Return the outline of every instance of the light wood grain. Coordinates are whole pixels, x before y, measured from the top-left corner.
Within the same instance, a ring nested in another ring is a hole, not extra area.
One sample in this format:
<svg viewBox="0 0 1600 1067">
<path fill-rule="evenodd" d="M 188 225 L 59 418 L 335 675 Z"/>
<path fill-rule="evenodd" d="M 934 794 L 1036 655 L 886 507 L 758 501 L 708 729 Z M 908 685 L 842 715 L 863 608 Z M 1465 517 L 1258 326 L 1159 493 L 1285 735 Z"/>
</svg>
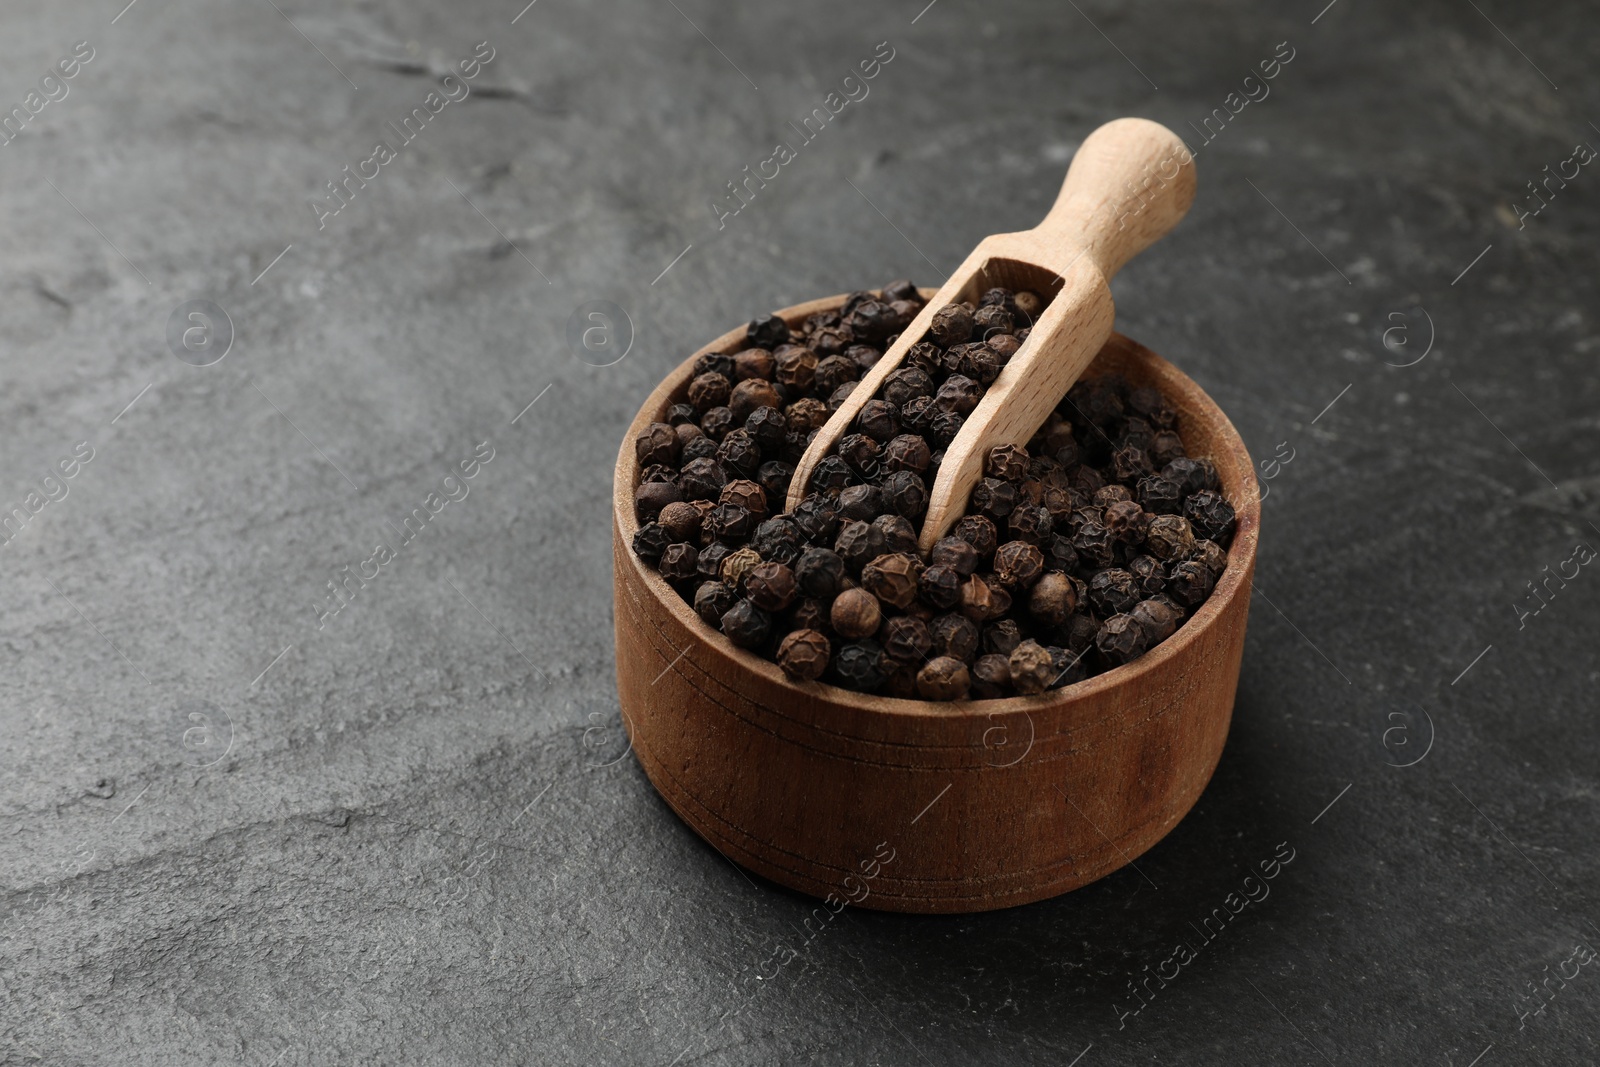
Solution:
<svg viewBox="0 0 1600 1067">
<path fill-rule="evenodd" d="M 745 346 L 742 327 L 726 334 L 687 359 L 645 402 L 620 449 L 614 487 L 614 568 L 617 681 L 623 720 L 642 768 L 673 811 L 724 855 L 768 879 L 820 898 L 854 899 L 859 907 L 904 912 L 971 912 L 1024 904 L 1086 885 L 1136 859 L 1172 829 L 1197 800 L 1217 764 L 1228 731 L 1245 634 L 1261 511 L 1251 458 L 1228 419 L 1191 379 L 1150 351 L 1115 334 L 1100 351 L 1090 373 L 1120 373 L 1136 386 L 1156 386 L 1173 404 L 1190 454 L 1212 457 L 1239 521 L 1227 568 L 1209 599 L 1172 637 L 1134 663 L 1042 696 L 943 704 L 864 695 L 821 683 L 793 684 L 774 664 L 735 647 L 696 616 L 676 591 L 634 555 L 635 436 L 685 395 L 695 359 L 704 352 L 734 353 Z M 791 325 L 843 303 L 840 295 L 778 312 Z M 892 863 L 876 864 L 880 843 L 895 851 Z M 878 865 L 869 880 L 862 864 Z"/>
<path fill-rule="evenodd" d="M 1109 336 L 1115 315 L 1108 282 L 1126 261 L 1171 229 L 1185 214 L 1195 194 L 1194 161 L 1179 138 L 1158 123 L 1127 117 L 1099 127 L 1081 145 L 1054 206 L 1042 222 L 1030 231 L 989 236 L 968 256 L 814 438 L 798 465 L 787 497 L 790 511 L 804 498 L 813 469 L 849 430 L 857 415 L 926 332 L 936 311 L 948 303 L 974 299 L 989 287 L 1028 288 L 1050 298 L 1050 304 L 949 447 L 931 491 L 919 541 L 925 554 L 962 514 L 988 451 L 997 444 L 1027 442 Z"/>
</svg>

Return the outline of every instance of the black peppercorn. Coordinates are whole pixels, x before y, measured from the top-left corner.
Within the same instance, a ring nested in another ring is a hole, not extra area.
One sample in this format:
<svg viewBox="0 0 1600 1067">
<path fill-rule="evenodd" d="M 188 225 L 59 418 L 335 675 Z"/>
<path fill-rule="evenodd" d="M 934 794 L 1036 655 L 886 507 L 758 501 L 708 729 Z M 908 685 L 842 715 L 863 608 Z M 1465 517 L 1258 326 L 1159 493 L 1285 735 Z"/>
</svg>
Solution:
<svg viewBox="0 0 1600 1067">
<path fill-rule="evenodd" d="M 845 460 L 855 470 L 865 477 L 871 478 L 877 473 L 882 449 L 878 441 L 862 433 L 850 433 L 839 439 L 836 449 L 836 454 Z"/>
<path fill-rule="evenodd" d="M 1158 475 L 1142 478 L 1138 484 L 1138 500 L 1145 510 L 1153 514 L 1179 514 L 1182 504 L 1182 491 L 1178 484 L 1162 476 Z"/>
<path fill-rule="evenodd" d="M 882 484 L 884 501 L 893 511 L 909 520 L 920 520 L 926 512 L 928 501 L 928 490 L 921 476 L 910 471 L 896 471 L 885 477 Z"/>
<path fill-rule="evenodd" d="M 830 544 L 838 532 L 839 520 L 836 499 L 822 492 L 813 492 L 804 497 L 791 516 L 806 539 L 814 543 Z"/>
<path fill-rule="evenodd" d="M 1118 665 L 1130 662 L 1144 653 L 1148 646 L 1148 637 L 1141 623 L 1130 614 L 1119 614 L 1107 619 L 1101 626 L 1095 638 L 1095 645 L 1111 664 Z"/>
<path fill-rule="evenodd" d="M 1053 523 L 1049 510 L 1041 506 L 1020 506 L 1013 510 L 1007 521 L 1009 535 L 1013 538 L 1037 545 L 1043 545 L 1053 533 Z"/>
<path fill-rule="evenodd" d="M 1130 559 L 1126 569 L 1133 578 L 1141 596 L 1148 597 L 1162 592 L 1165 586 L 1166 573 L 1164 565 L 1160 561 L 1149 555 L 1140 555 Z"/>
<path fill-rule="evenodd" d="M 889 471 L 909 471 L 919 475 L 927 471 L 931 463 L 931 451 L 926 441 L 920 436 L 909 434 L 901 434 L 891 439 L 883 449 L 883 467 Z"/>
<path fill-rule="evenodd" d="M 978 308 L 973 317 L 975 333 L 985 338 L 997 335 L 1009 335 L 1015 330 L 1015 322 L 1012 313 L 1005 307 L 996 304 Z"/>
<path fill-rule="evenodd" d="M 977 623 L 998 619 L 1010 609 L 1012 602 L 1011 596 L 992 575 L 986 576 L 974 574 L 962 580 L 959 609 L 961 614 Z"/>
<path fill-rule="evenodd" d="M 772 349 L 791 340 L 790 330 L 785 322 L 775 314 L 764 318 L 750 320 L 746 330 L 747 344 L 757 347 Z"/>
<path fill-rule="evenodd" d="M 969 619 L 962 615 L 953 613 L 936 616 L 929 625 L 933 638 L 933 650 L 937 655 L 948 656 L 969 663 L 976 653 L 979 641 L 978 627 Z"/>
<path fill-rule="evenodd" d="M 711 537 L 734 545 L 748 539 L 757 524 L 755 516 L 747 509 L 737 504 L 727 503 L 717 505 L 704 519 L 704 529 Z"/>
<path fill-rule="evenodd" d="M 1202 563 L 1210 570 L 1215 578 L 1220 578 L 1226 568 L 1228 559 L 1227 552 L 1219 545 L 1213 541 L 1206 539 L 1197 541 L 1190 558 Z M 664 516 L 667 509 L 663 509 Z"/>
<path fill-rule="evenodd" d="M 911 616 L 897 616 L 884 621 L 882 628 L 882 646 L 885 654 L 891 658 L 919 665 L 925 661 L 932 647 L 932 634 L 926 622 Z"/>
<path fill-rule="evenodd" d="M 1113 550 L 1115 542 L 1109 530 L 1098 522 L 1091 519 L 1082 523 L 1071 538 L 1072 546 L 1079 556 L 1080 566 L 1084 565 L 1099 569 L 1111 566 L 1114 558 Z"/>
<path fill-rule="evenodd" d="M 917 367 L 902 366 L 888 375 L 881 389 L 881 400 L 898 408 L 902 407 L 908 402 L 916 398 L 933 395 L 934 384 L 928 373 Z"/>
<path fill-rule="evenodd" d="M 990 448 L 984 459 L 984 473 L 989 477 L 1008 482 L 1020 482 L 1027 476 L 1030 459 L 1028 451 L 1020 445 L 1005 444 Z"/>
<path fill-rule="evenodd" d="M 788 428 L 792 431 L 807 432 L 820 428 L 827 420 L 829 414 L 826 404 L 814 397 L 805 397 L 787 406 L 785 412 Z"/>
<path fill-rule="evenodd" d="M 792 518 L 786 515 L 780 515 L 762 521 L 751 536 L 751 546 L 767 561 L 789 565 L 793 564 L 800 554 L 803 546 L 803 540 L 799 528 Z"/>
<path fill-rule="evenodd" d="M 1117 541 L 1135 547 L 1143 543 L 1153 516 L 1144 511 L 1141 505 L 1131 500 L 1116 502 L 1106 507 L 1103 513 L 1103 523 Z"/>
<path fill-rule="evenodd" d="M 978 551 L 969 542 L 955 535 L 950 535 L 940 539 L 934 544 L 930 557 L 932 564 L 946 566 L 956 572 L 959 576 L 964 577 L 975 572 L 981 560 Z"/>
<path fill-rule="evenodd" d="M 882 399 L 873 399 L 866 402 L 856 416 L 855 424 L 858 432 L 881 444 L 888 441 L 900 432 L 897 405 Z"/>
<path fill-rule="evenodd" d="M 771 620 L 767 613 L 761 610 L 750 599 L 742 599 L 731 608 L 720 619 L 720 631 L 737 647 L 748 649 L 758 648 L 766 642 L 771 630 Z"/>
<path fill-rule="evenodd" d="M 687 399 L 702 415 L 714 408 L 727 405 L 731 394 L 732 384 L 728 376 L 717 372 L 709 371 L 694 378 L 688 386 Z"/>
<path fill-rule="evenodd" d="M 694 597 L 694 609 L 697 615 L 711 626 L 720 627 L 721 619 L 738 601 L 738 596 L 733 588 L 719 581 L 705 581 L 696 589 Z"/>
<path fill-rule="evenodd" d="M 979 383 L 961 374 L 951 374 L 937 389 L 934 399 L 935 407 L 944 412 L 951 412 L 964 416 L 970 414 L 981 398 L 984 389 Z"/>
<path fill-rule="evenodd" d="M 718 451 L 718 442 L 707 436 L 702 436 L 684 445 L 680 457 L 681 463 L 685 465 L 694 460 L 701 459 L 714 459 Z"/>
<path fill-rule="evenodd" d="M 1097 613 L 1106 616 L 1122 613 L 1131 609 L 1141 598 L 1141 592 L 1133 575 L 1126 570 L 1114 568 L 1097 572 L 1089 582 L 1089 597 Z"/>
<path fill-rule="evenodd" d="M 862 568 L 861 585 L 881 602 L 903 610 L 911 606 L 917 595 L 919 579 L 924 568 L 922 561 L 914 556 L 900 553 L 885 553 L 878 556 Z"/>
<path fill-rule="evenodd" d="M 1204 489 L 1191 494 L 1184 504 L 1184 515 L 1189 521 L 1196 536 L 1220 543 L 1225 543 L 1231 538 L 1235 522 L 1235 510 L 1221 494 L 1211 489 Z"/>
<path fill-rule="evenodd" d="M 684 465 L 679 476 L 679 484 L 686 500 L 716 500 L 728 481 L 728 476 L 724 468 L 714 460 L 702 458 L 692 460 Z"/>
<path fill-rule="evenodd" d="M 1015 506 L 1017 497 L 1017 487 L 1011 483 L 990 477 L 982 478 L 974 487 L 969 498 L 969 506 L 978 513 L 998 523 L 1006 519 Z"/>
<path fill-rule="evenodd" d="M 951 565 L 935 563 L 925 568 L 919 580 L 918 593 L 923 602 L 940 611 L 950 611 L 960 605 L 963 575 Z M 957 542 L 965 547 L 971 552 L 970 546 L 965 546 L 964 542 Z"/>
<path fill-rule="evenodd" d="M 762 487 L 770 499 L 781 500 L 786 494 L 795 468 L 788 462 L 772 460 L 761 464 L 756 473 L 755 479 Z"/>
<path fill-rule="evenodd" d="M 745 594 L 755 606 L 769 613 L 779 612 L 788 607 L 798 598 L 799 588 L 792 570 L 783 564 L 772 562 L 763 562 L 753 566 L 746 574 L 743 582 Z"/>
<path fill-rule="evenodd" d="M 971 337 L 973 329 L 973 314 L 964 304 L 952 303 L 940 308 L 934 313 L 928 332 L 928 338 L 935 343 L 947 348 L 953 345 L 967 342 Z"/>
<path fill-rule="evenodd" d="M 698 551 L 694 545 L 687 543 L 676 543 L 668 546 L 660 556 L 659 571 L 666 580 L 675 584 L 690 582 L 698 577 L 697 566 Z"/>
<path fill-rule="evenodd" d="M 1195 548 L 1195 537 L 1188 521 L 1181 516 L 1171 515 L 1161 515 L 1152 520 L 1146 535 L 1146 544 L 1150 553 L 1163 561 L 1181 560 L 1187 558 Z"/>
<path fill-rule="evenodd" d="M 676 483 L 662 481 L 641 482 L 635 491 L 635 515 L 642 521 L 649 521 L 657 517 L 664 508 L 682 500 L 682 490 Z"/>
<path fill-rule="evenodd" d="M 1044 557 L 1038 546 L 1021 541 L 1011 541 L 998 547 L 995 554 L 995 569 L 1000 582 L 1009 589 L 1018 590 L 1031 586 L 1043 573 Z"/>
<path fill-rule="evenodd" d="M 1139 601 L 1129 613 L 1145 631 L 1147 646 L 1152 648 L 1164 640 L 1174 632 L 1180 620 L 1179 614 L 1163 601 L 1152 599 Z"/>
<path fill-rule="evenodd" d="M 797 580 L 801 588 L 807 595 L 829 602 L 842 591 L 847 577 L 845 563 L 838 554 L 827 548 L 813 548 L 805 549 L 794 565 Z"/>
<path fill-rule="evenodd" d="M 814 597 L 801 597 L 788 614 L 788 630 L 810 629 L 825 633 L 831 629 L 828 607 Z"/>
<path fill-rule="evenodd" d="M 663 422 L 655 422 L 648 425 L 637 437 L 635 443 L 636 458 L 641 465 L 657 463 L 672 463 L 676 461 L 682 442 L 673 426 Z"/>
<path fill-rule="evenodd" d="M 721 560 L 718 578 L 738 590 L 742 588 L 743 580 L 747 572 L 762 561 L 758 552 L 747 546 L 734 550 Z"/>
<path fill-rule="evenodd" d="M 851 572 L 859 574 L 862 568 L 883 552 L 885 546 L 883 532 L 865 521 L 854 520 L 841 523 L 834 549 L 843 559 Z"/>
<path fill-rule="evenodd" d="M 1021 629 L 1015 620 L 1006 617 L 982 628 L 982 648 L 987 653 L 1008 656 L 1024 638 Z"/>
<path fill-rule="evenodd" d="M 732 379 L 735 384 L 750 379 L 761 379 L 769 381 L 774 378 L 775 364 L 773 351 L 763 347 L 757 346 L 749 348 L 734 355 L 733 360 L 734 368 Z"/>
<path fill-rule="evenodd" d="M 721 564 L 735 549 L 718 541 L 701 547 L 697 562 L 697 573 L 703 578 L 716 580 L 721 578 Z M 714 626 L 717 620 L 712 620 Z M 722 612 L 718 612 L 719 619 Z"/>
<path fill-rule="evenodd" d="M 865 349 L 861 346 L 853 346 L 846 354 L 830 356 L 816 364 L 813 374 L 813 390 L 829 395 L 843 385 L 859 380 L 864 368 L 849 354 L 864 350 L 876 354 L 875 350 Z"/>
<path fill-rule="evenodd" d="M 694 505 L 686 502 L 679 501 L 665 504 L 656 520 L 671 533 L 675 541 L 690 542 L 695 540 L 699 534 L 702 522 L 701 511 Z"/>
<path fill-rule="evenodd" d="M 1031 615 L 1047 625 L 1056 626 L 1063 625 L 1077 608 L 1077 591 L 1069 576 L 1057 570 L 1044 573 L 1035 584 L 1028 597 L 1028 609 Z"/>
<path fill-rule="evenodd" d="M 1057 675 L 1053 657 L 1047 649 L 1030 639 L 1019 644 L 1009 656 L 1009 666 L 1012 686 L 1020 695 L 1031 695 L 1044 692 Z"/>
<path fill-rule="evenodd" d="M 777 662 L 786 675 L 798 681 L 813 681 L 821 677 L 827 668 L 831 652 L 830 643 L 824 635 L 814 629 L 798 629 L 786 635 L 780 644 L 777 653 Z"/>
<path fill-rule="evenodd" d="M 1005 696 L 1010 689 L 1009 652 L 1004 654 L 992 653 L 979 657 L 970 669 L 971 687 L 970 694 L 975 699 L 992 699 Z"/>
<path fill-rule="evenodd" d="M 934 409 L 929 420 L 928 435 L 931 444 L 942 450 L 949 447 L 958 435 L 964 423 L 964 416 L 955 412 L 939 411 Z"/>
<path fill-rule="evenodd" d="M 882 650 L 874 641 L 861 641 L 845 645 L 839 649 L 833 668 L 838 677 L 849 687 L 864 692 L 874 692 L 886 679 Z"/>
<path fill-rule="evenodd" d="M 1206 487 L 1206 473 L 1197 460 L 1181 457 L 1169 462 L 1161 471 L 1161 476 L 1178 486 L 1181 495 L 1185 497 Z"/>
<path fill-rule="evenodd" d="M 740 382 L 732 387 L 727 404 L 736 422 L 742 425 L 758 407 L 782 408 L 782 401 L 771 382 L 757 378 L 751 378 Z"/>
<path fill-rule="evenodd" d="M 672 542 L 670 533 L 657 522 L 649 522 L 639 528 L 633 539 L 632 546 L 635 553 L 640 559 L 652 564 L 658 563 L 664 551 Z"/>
<path fill-rule="evenodd" d="M 920 432 L 927 430 L 934 415 L 938 413 L 934 407 L 932 395 L 916 397 L 900 407 L 899 412 L 900 424 L 905 430 Z"/>
<path fill-rule="evenodd" d="M 867 637 L 877 632 L 881 619 L 881 608 L 876 598 L 864 588 L 845 589 L 834 599 L 830 612 L 830 619 L 833 629 L 846 638 L 858 639 Z"/>
<path fill-rule="evenodd" d="M 916 683 L 917 691 L 924 699 L 944 701 L 962 700 L 966 698 L 971 682 L 969 672 L 965 664 L 958 659 L 941 656 L 928 661 L 917 674 Z"/>
<path fill-rule="evenodd" d="M 880 514 L 883 510 L 883 492 L 879 487 L 868 484 L 859 484 L 847 487 L 840 491 L 838 499 L 839 510 L 842 518 L 868 521 Z"/>
<path fill-rule="evenodd" d="M 967 515 L 958 520 L 953 529 L 953 534 L 972 545 L 980 557 L 987 557 L 993 554 L 998 545 L 998 531 L 994 521 L 983 515 Z"/>
<path fill-rule="evenodd" d="M 1215 578 L 1206 564 L 1193 560 L 1185 560 L 1173 564 L 1169 569 L 1166 592 L 1185 607 L 1193 608 L 1205 600 L 1210 594 L 1215 583 Z"/>
<path fill-rule="evenodd" d="M 872 525 L 884 534 L 884 552 L 911 554 L 916 555 L 920 552 L 916 529 L 908 519 L 898 514 L 886 513 L 872 520 Z"/>
</svg>

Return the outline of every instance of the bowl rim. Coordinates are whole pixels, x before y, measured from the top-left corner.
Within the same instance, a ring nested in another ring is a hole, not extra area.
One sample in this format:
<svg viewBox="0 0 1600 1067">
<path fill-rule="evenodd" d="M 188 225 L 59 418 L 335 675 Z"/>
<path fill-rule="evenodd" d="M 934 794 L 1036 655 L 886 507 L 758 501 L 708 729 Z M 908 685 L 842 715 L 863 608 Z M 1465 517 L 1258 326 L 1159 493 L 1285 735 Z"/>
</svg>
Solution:
<svg viewBox="0 0 1600 1067">
<path fill-rule="evenodd" d="M 1229 447 L 1225 471 L 1221 448 L 1213 447 L 1213 458 L 1227 492 L 1231 473 L 1236 491 L 1227 493 L 1236 510 L 1236 530 L 1227 567 L 1200 610 L 1188 617 L 1170 637 L 1136 660 L 1075 683 L 1037 695 L 939 702 L 864 693 L 820 681 L 795 682 L 776 663 L 735 645 L 698 616 L 688 602 L 657 571 L 644 565 L 632 551 L 632 538 L 640 526 L 635 514 L 633 496 L 639 471 L 633 444 L 639 433 L 669 407 L 674 393 L 687 383 L 693 363 L 705 353 L 734 353 L 747 347 L 745 326 L 736 327 L 696 350 L 664 377 L 642 404 L 620 444 L 613 486 L 613 519 L 620 542 L 614 555 L 627 560 L 635 575 L 678 622 L 732 663 L 796 694 L 797 702 L 822 700 L 834 706 L 910 719 L 957 720 L 1036 711 L 1091 701 L 1154 670 L 1182 653 L 1223 616 L 1242 589 L 1248 597 L 1259 536 L 1260 510 L 1259 486 L 1248 450 L 1234 425 L 1211 397 L 1181 369 L 1138 342 L 1114 331 L 1106 344 L 1122 344 L 1134 358 L 1150 361 L 1173 385 L 1172 398 L 1194 413 L 1204 413 L 1215 425 L 1214 436 Z M 842 293 L 775 310 L 774 314 L 793 327 L 810 315 L 840 307 L 852 294 Z M 925 300 L 933 298 L 938 289 L 919 288 Z"/>
</svg>

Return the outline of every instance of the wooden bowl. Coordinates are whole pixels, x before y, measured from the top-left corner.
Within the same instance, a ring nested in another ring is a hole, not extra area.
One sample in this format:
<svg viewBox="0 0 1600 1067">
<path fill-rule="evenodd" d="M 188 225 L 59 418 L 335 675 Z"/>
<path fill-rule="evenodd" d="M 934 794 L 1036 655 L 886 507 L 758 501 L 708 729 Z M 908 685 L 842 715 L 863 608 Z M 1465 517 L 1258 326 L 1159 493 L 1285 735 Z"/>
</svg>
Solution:
<svg viewBox="0 0 1600 1067">
<path fill-rule="evenodd" d="M 1165 642 L 1130 664 L 1044 695 L 946 704 L 865 695 L 822 683 L 792 683 L 775 664 L 736 647 L 703 622 L 668 583 L 634 556 L 635 437 L 685 394 L 695 356 L 685 361 L 648 397 L 621 446 L 614 485 L 614 578 L 618 689 L 623 719 L 644 772 L 676 813 L 719 852 L 749 870 L 806 894 L 887 911 L 953 913 L 1017 906 L 1072 890 L 1113 872 L 1155 845 L 1190 810 L 1211 777 L 1226 739 L 1238 679 L 1258 537 L 1259 497 L 1251 459 L 1231 422 L 1202 390 L 1177 368 L 1128 338 L 1114 333 L 1084 377 L 1118 371 L 1134 384 L 1158 387 L 1179 412 L 1179 430 L 1191 455 L 1213 458 L 1238 521 L 1227 568 L 1207 601 Z M 842 294 L 777 312 L 791 325 L 844 303 Z M 742 326 L 698 351 L 733 353 L 746 347 Z"/>
</svg>

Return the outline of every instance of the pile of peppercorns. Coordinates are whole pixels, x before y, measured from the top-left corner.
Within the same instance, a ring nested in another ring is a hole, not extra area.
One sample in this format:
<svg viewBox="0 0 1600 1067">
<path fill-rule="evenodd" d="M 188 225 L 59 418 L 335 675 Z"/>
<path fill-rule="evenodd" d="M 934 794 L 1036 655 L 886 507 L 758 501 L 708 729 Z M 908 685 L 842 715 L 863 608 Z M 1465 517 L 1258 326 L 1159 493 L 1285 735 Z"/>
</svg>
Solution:
<svg viewBox="0 0 1600 1067">
<path fill-rule="evenodd" d="M 1135 659 L 1168 637 L 1207 598 L 1226 567 L 1236 519 L 1210 460 L 1187 457 L 1173 410 L 1161 393 L 1109 376 L 1075 385 L 1028 445 L 991 449 L 965 514 L 925 559 L 918 551 L 918 531 L 943 454 L 1002 367 L 1022 345 L 1045 303 L 1033 292 L 990 289 L 976 303 L 947 304 L 811 477 L 810 491 L 792 514 L 781 514 L 795 466 L 813 436 L 923 307 L 910 281 L 896 281 L 879 293 L 857 292 L 840 309 L 811 315 L 796 332 L 775 316 L 750 322 L 744 352 L 700 356 L 683 400 L 638 436 L 635 551 L 734 644 L 774 660 L 795 681 L 825 680 L 857 691 L 936 701 L 1041 694 Z"/>
</svg>

